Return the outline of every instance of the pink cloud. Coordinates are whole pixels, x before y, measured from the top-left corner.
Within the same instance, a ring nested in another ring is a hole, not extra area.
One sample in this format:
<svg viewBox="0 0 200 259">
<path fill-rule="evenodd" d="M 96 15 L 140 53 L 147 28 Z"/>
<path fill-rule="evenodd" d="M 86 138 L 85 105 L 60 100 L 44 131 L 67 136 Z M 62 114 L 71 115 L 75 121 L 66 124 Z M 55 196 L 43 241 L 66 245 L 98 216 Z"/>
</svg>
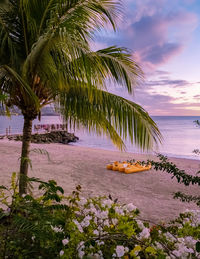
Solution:
<svg viewBox="0 0 200 259">
<path fill-rule="evenodd" d="M 195 14 L 183 9 L 178 9 L 174 10 L 169 8 L 172 2 L 168 0 L 135 0 L 135 8 L 133 13 L 126 14 L 126 20 L 124 20 L 122 35 L 120 41 L 119 39 L 121 45 L 125 45 L 134 51 L 135 56 L 146 72 L 156 70 L 161 65 L 165 64 L 171 59 L 181 53 L 187 45 L 192 36 L 194 31 L 197 26 L 198 22 L 197 16 Z M 126 0 L 127 4 L 131 4 L 131 1 Z"/>
</svg>

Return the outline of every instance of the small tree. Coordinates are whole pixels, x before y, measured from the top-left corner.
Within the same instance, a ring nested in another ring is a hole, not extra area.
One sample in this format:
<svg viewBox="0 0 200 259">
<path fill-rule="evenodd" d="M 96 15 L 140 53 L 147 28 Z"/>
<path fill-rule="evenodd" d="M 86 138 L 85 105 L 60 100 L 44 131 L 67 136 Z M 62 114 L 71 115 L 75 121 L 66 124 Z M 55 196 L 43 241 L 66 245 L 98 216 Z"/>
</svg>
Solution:
<svg viewBox="0 0 200 259">
<path fill-rule="evenodd" d="M 0 12 L 0 93 L 8 96 L 7 101 L 2 103 L 6 107 L 18 106 L 24 117 L 24 121 L 19 184 L 20 194 L 26 193 L 26 177 L 28 172 L 29 150 L 31 138 L 32 122 L 38 115 L 40 119 L 40 111 L 42 107 L 51 103 L 56 103 L 59 110 L 66 120 L 73 121 L 97 132 L 107 134 L 118 148 L 125 148 L 121 137 L 130 136 L 131 140 L 143 148 L 150 148 L 154 142 L 160 139 L 160 134 L 156 125 L 145 110 L 137 104 L 115 95 L 109 93 L 106 89 L 106 78 L 124 86 L 131 94 L 133 86 L 141 76 L 142 72 L 126 49 L 113 46 L 94 52 L 89 48 L 95 32 L 110 23 L 115 31 L 116 26 L 115 19 L 120 11 L 120 2 L 115 0 L 8 0 L 6 5 L 1 5 Z"/>
<path fill-rule="evenodd" d="M 174 163 L 169 161 L 167 157 L 161 154 L 158 154 L 159 161 L 148 160 L 148 163 L 152 163 L 151 164 L 154 168 L 157 171 L 161 171 L 166 172 L 172 175 L 171 179 L 172 178 L 176 178 L 176 179 L 180 184 L 184 184 L 185 186 L 194 185 L 200 186 L 200 178 L 198 175 L 200 172 L 199 170 L 194 176 L 186 173 L 185 170 L 182 170 L 177 167 Z M 200 207 L 200 197 L 198 194 L 197 196 L 193 195 L 188 195 L 184 193 L 180 192 L 176 192 L 175 194 L 174 192 L 174 198 L 177 199 L 181 200 L 183 202 L 193 202 L 198 206 Z"/>
</svg>

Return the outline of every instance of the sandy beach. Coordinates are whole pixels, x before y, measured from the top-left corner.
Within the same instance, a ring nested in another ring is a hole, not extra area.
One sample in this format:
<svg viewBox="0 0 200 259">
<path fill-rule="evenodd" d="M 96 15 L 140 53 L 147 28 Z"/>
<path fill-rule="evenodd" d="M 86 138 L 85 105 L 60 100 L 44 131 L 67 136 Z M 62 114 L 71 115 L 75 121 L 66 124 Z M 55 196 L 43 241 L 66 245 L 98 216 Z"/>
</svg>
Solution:
<svg viewBox="0 0 200 259">
<path fill-rule="evenodd" d="M 82 186 L 82 192 L 83 196 L 107 195 L 111 194 L 112 198 L 118 198 L 119 202 L 126 203 L 131 202 L 141 210 L 141 219 L 149 220 L 153 222 L 168 221 L 175 218 L 178 214 L 186 209 L 197 209 L 196 205 L 181 202 L 172 198 L 172 194 L 177 191 L 181 191 L 189 194 L 200 195 L 199 186 L 192 186 L 186 187 L 182 184 L 178 184 L 176 180 L 171 178 L 169 174 L 161 172 L 157 172 L 152 169 L 146 172 L 138 173 L 127 175 L 122 173 L 106 170 L 105 168 L 108 163 L 115 160 L 138 159 L 144 160 L 153 158 L 152 156 L 121 152 L 111 151 L 99 149 L 95 149 L 70 145 L 54 144 L 32 144 L 30 149 L 44 149 L 50 154 L 51 161 L 48 160 L 47 156 L 39 154 L 35 152 L 31 152 L 31 157 L 33 169 L 29 171 L 29 176 L 39 177 L 44 180 L 55 179 L 64 189 L 66 194 L 70 194 L 78 184 Z M 0 143 L 0 163 L 1 167 L 0 184 L 8 185 L 12 172 L 18 172 L 19 168 L 19 162 L 21 143 L 12 141 L 2 140 Z M 184 169 L 187 173 L 195 175 L 200 168 L 200 161 L 194 160 L 173 158 L 169 160 L 174 162 L 180 169 Z"/>
</svg>

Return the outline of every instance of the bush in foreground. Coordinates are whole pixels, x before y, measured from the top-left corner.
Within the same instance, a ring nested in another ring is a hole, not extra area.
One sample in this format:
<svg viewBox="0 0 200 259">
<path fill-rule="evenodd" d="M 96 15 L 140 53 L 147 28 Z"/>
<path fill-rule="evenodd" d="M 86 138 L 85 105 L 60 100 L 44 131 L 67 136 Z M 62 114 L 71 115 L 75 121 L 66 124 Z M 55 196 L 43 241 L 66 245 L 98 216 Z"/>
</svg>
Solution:
<svg viewBox="0 0 200 259">
<path fill-rule="evenodd" d="M 200 210 L 196 211 L 187 211 L 168 224 L 155 225 L 151 225 L 138 219 L 139 211 L 133 204 L 129 204 L 121 205 L 110 197 L 96 197 L 86 199 L 80 196 L 80 186 L 78 186 L 71 196 L 65 198 L 63 189 L 53 181 L 44 182 L 34 178 L 29 178 L 29 182 L 35 182 L 39 183 L 39 189 L 43 193 L 37 198 L 29 194 L 19 197 L 15 175 L 13 175 L 11 187 L 1 186 L 0 198 L 1 200 L 0 223 L 0 252 L 1 258 L 53 258 L 86 258 L 122 258 L 126 259 L 131 258 L 184 258 L 200 258 L 200 244 L 199 240 L 200 232 Z"/>
</svg>

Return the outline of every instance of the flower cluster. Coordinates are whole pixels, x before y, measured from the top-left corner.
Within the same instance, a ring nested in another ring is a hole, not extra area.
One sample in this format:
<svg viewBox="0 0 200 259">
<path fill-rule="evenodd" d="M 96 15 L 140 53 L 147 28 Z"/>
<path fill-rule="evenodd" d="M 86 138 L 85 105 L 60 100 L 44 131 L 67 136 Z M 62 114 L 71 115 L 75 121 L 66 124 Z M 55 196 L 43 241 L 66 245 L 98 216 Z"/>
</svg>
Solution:
<svg viewBox="0 0 200 259">
<path fill-rule="evenodd" d="M 41 197 L 35 198 L 28 194 L 20 198 L 15 188 L 9 189 L 2 187 L 0 191 L 0 200 L 4 208 L 0 208 L 0 244 L 0 254 L 5 254 L 5 258 L 12 258 L 13 254 L 17 258 L 25 258 L 24 254 L 33 254 L 35 258 L 46 258 L 51 259 L 60 257 L 62 259 L 76 258 L 101 259 L 105 258 L 124 259 L 132 258 L 135 259 L 145 258 L 182 259 L 195 259 L 200 258 L 200 210 L 187 211 L 183 213 L 175 220 L 167 224 L 158 224 L 152 225 L 139 219 L 139 211 L 132 203 L 126 204 L 120 204 L 111 197 L 96 197 L 87 199 L 80 196 L 80 189 L 79 185 L 70 197 L 64 197 L 62 188 L 58 186 L 55 181 L 43 182 L 39 181 L 41 189 L 45 192 Z M 11 201 L 6 193 L 6 189 L 8 192 L 14 190 L 14 194 Z"/>
<path fill-rule="evenodd" d="M 169 258 L 200 258 L 200 254 L 196 248 L 198 241 L 198 236 L 200 224 L 200 211 L 187 211 L 181 215 L 177 220 L 172 222 L 166 226 L 162 225 L 149 226 L 149 224 L 138 219 L 139 210 L 132 204 L 121 205 L 115 202 L 111 198 L 101 197 L 85 199 L 77 197 L 71 204 L 71 209 L 74 213 L 72 219 L 67 223 L 71 228 L 71 233 L 67 242 L 67 246 L 64 244 L 60 256 L 67 259 L 74 247 L 73 253 L 80 259 L 85 257 L 98 259 L 109 258 L 148 258 L 152 257 Z"/>
</svg>

